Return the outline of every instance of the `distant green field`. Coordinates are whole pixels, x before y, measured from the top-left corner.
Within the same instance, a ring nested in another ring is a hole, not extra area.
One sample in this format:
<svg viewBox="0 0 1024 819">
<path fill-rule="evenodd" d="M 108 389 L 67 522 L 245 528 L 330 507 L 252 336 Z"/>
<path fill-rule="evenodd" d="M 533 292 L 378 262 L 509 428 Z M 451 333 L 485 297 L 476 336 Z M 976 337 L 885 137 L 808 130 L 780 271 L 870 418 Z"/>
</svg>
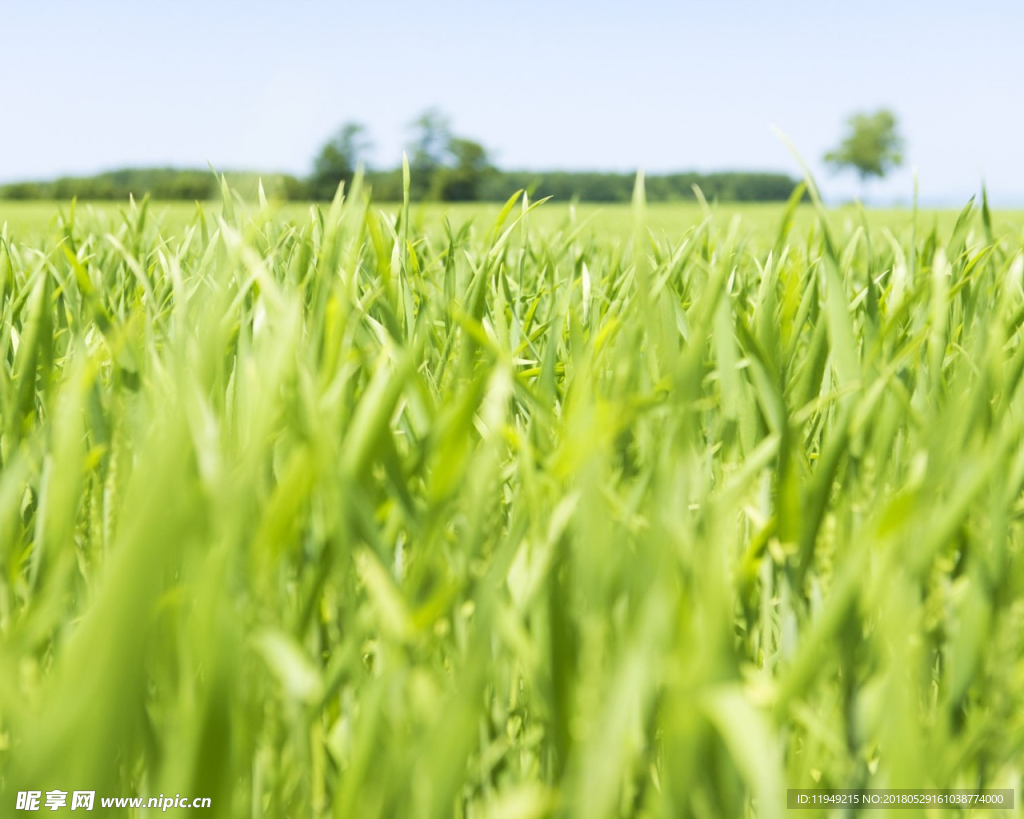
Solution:
<svg viewBox="0 0 1024 819">
<path fill-rule="evenodd" d="M 585 235 L 620 241 L 632 236 L 631 205 L 618 204 L 580 204 L 575 206 L 549 201 L 530 215 L 530 226 L 544 232 L 576 223 Z M 733 228 L 745 237 L 769 239 L 776 235 L 785 204 L 712 204 L 714 224 L 720 229 Z M 0 225 L 7 222 L 13 235 L 24 242 L 44 237 L 57 220 L 58 211 L 68 212 L 69 203 L 43 202 L 0 202 Z M 415 205 L 412 212 L 413 225 L 431 234 L 440 232 L 446 216 L 456 228 L 469 221 L 485 230 L 501 210 L 498 204 L 449 204 Z M 831 218 L 835 229 L 850 233 L 864 219 L 871 230 L 889 229 L 898 239 L 913 223 L 910 209 L 869 209 L 862 212 L 851 205 L 831 210 Z M 647 225 L 658 236 L 676 238 L 700 223 L 706 215 L 698 203 L 659 203 L 648 206 Z M 150 207 L 165 236 L 178 234 L 196 217 L 196 204 L 177 202 L 153 202 Z M 934 227 L 942 234 L 954 228 L 958 210 L 923 210 L 918 213 L 918 233 L 925 233 Z M 1024 230 L 1024 211 L 1006 211 L 994 213 L 995 232 L 1001 236 L 1019 236 Z M 105 202 L 77 204 L 79 212 L 113 222 L 129 206 Z M 282 221 L 301 223 L 309 219 L 311 204 L 288 203 L 280 206 L 275 216 Z M 811 205 L 802 205 L 797 211 L 793 228 L 803 233 L 816 221 Z M 202 203 L 203 211 L 210 217 L 220 213 L 220 203 Z M 383 204 L 378 209 L 393 214 L 397 213 L 399 205 Z"/>
</svg>

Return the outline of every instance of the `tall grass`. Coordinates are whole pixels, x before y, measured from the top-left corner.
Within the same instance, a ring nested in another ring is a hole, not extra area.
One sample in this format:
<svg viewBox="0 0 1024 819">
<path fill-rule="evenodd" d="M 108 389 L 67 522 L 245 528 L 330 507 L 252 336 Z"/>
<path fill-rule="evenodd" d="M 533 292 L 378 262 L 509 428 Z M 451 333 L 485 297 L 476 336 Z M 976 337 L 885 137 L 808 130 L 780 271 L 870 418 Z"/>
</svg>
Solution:
<svg viewBox="0 0 1024 819">
<path fill-rule="evenodd" d="M 811 229 L 791 234 L 795 197 L 772 241 L 712 218 L 670 235 L 647 230 L 640 183 L 631 242 L 615 242 L 569 219 L 558 230 L 531 230 L 532 203 L 515 197 L 493 223 L 429 232 L 374 208 L 360 189 L 293 224 L 276 217 L 273 204 L 245 205 L 227 191 L 221 216 L 198 213 L 183 234 L 165 235 L 142 202 L 113 219 L 65 211 L 50 241 L 27 247 L 5 228 L 0 239 L 0 788 L 8 810 L 17 790 L 96 790 L 98 794 L 211 796 L 214 815 L 246 817 L 456 817 L 781 816 L 787 787 L 1019 787 L 1024 749 L 1024 573 L 1021 568 L 1024 467 L 1024 259 L 1020 234 L 994 234 L 989 213 L 966 208 L 952 233 L 831 230 L 825 212 Z"/>
</svg>

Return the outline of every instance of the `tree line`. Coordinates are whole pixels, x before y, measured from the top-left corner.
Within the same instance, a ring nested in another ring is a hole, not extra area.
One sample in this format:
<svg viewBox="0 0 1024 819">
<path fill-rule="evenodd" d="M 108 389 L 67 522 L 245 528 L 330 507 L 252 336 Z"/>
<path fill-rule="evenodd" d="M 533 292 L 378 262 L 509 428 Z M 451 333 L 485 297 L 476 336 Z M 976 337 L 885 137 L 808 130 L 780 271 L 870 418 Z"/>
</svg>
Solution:
<svg viewBox="0 0 1024 819">
<path fill-rule="evenodd" d="M 623 202 L 631 199 L 635 174 L 609 172 L 504 170 L 496 167 L 482 143 L 454 134 L 447 117 L 436 109 L 428 109 L 411 124 L 412 138 L 407 148 L 412 198 L 416 201 L 468 202 L 505 200 L 518 189 L 528 190 L 533 198 L 550 196 L 562 201 Z M 244 196 L 254 196 L 261 180 L 269 197 L 289 201 L 329 201 L 343 182 L 348 188 L 359 167 L 364 167 L 364 178 L 376 201 L 401 201 L 403 194 L 403 168 L 375 168 L 367 162 L 372 144 L 365 126 L 352 122 L 343 125 L 320 149 L 306 178 L 285 174 L 227 173 L 228 183 Z M 45 199 L 118 200 L 146 195 L 159 200 L 207 200 L 219 196 L 219 179 L 207 170 L 157 168 L 120 170 L 84 177 L 63 177 L 50 181 L 17 183 L 0 186 L 0 198 L 11 200 Z M 678 201 L 695 199 L 694 186 L 698 186 L 706 198 L 727 201 L 778 201 L 788 199 L 798 181 L 782 173 L 738 172 L 697 173 L 691 172 L 646 176 L 646 193 L 649 201 Z"/>
</svg>

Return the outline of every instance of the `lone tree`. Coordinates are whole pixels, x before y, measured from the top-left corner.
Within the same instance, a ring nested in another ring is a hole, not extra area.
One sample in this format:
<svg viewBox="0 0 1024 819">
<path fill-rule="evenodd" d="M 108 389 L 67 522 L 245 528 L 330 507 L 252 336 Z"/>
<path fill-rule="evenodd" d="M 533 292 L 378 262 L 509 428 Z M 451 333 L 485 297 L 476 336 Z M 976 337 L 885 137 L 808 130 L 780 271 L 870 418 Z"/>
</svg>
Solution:
<svg viewBox="0 0 1024 819">
<path fill-rule="evenodd" d="M 863 189 L 870 177 L 882 178 L 892 169 L 900 166 L 903 161 L 903 139 L 898 132 L 896 116 L 886 108 L 873 113 L 856 113 L 847 119 L 847 134 L 837 149 L 826 154 L 823 160 L 837 171 L 849 168 L 857 172 Z"/>
<path fill-rule="evenodd" d="M 340 183 L 344 182 L 347 190 L 355 173 L 356 168 L 370 147 L 366 129 L 362 124 L 351 122 L 342 126 L 339 130 L 323 147 L 314 162 L 313 173 L 309 180 L 310 194 L 315 200 L 329 200 L 333 198 Z"/>
</svg>

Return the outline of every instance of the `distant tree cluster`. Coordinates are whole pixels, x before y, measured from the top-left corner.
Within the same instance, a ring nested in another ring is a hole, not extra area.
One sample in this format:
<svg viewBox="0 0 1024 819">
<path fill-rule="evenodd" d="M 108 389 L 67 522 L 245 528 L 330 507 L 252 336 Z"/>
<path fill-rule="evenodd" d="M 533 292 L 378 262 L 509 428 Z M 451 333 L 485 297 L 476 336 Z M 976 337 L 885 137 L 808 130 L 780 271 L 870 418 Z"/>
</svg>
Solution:
<svg viewBox="0 0 1024 819">
<path fill-rule="evenodd" d="M 219 179 L 208 170 L 165 168 L 144 168 L 112 171 L 86 177 L 62 177 L 51 181 L 14 183 L 0 187 L 0 199 L 15 200 L 68 200 L 75 198 L 85 201 L 121 201 L 133 196 L 139 198 L 147 194 L 157 200 L 205 201 L 219 196 Z M 309 197 L 305 181 L 285 174 L 261 174 L 250 172 L 227 172 L 226 176 L 230 186 L 244 196 L 255 197 L 259 184 L 263 184 L 266 194 L 277 198 L 302 200 Z"/>
<path fill-rule="evenodd" d="M 494 166 L 486 149 L 479 142 L 452 134 L 449 118 L 433 107 L 424 112 L 411 123 L 413 138 L 407 147 L 411 176 L 411 195 L 415 200 L 456 201 L 503 201 L 516 190 L 527 189 L 535 198 L 549 196 L 563 201 L 573 199 L 596 202 L 625 202 L 631 200 L 636 176 L 632 173 L 500 170 Z M 646 180 L 646 191 L 649 201 L 695 200 L 694 185 L 698 186 L 707 198 L 725 201 L 780 201 L 788 198 L 797 183 L 785 173 L 727 172 L 700 174 L 693 172 L 650 176 Z M 349 185 L 359 164 L 365 165 L 369 143 L 364 125 L 349 122 L 325 145 L 317 159 L 310 182 L 310 196 L 314 199 L 330 199 L 341 182 Z M 390 169 L 367 169 L 364 176 L 379 201 L 397 201 L 402 198 L 402 172 L 398 167 Z"/>
<path fill-rule="evenodd" d="M 316 200 L 331 200 L 342 182 L 348 187 L 366 150 L 370 147 L 365 127 L 357 123 L 347 123 L 322 148 L 313 165 L 313 171 L 307 182 L 307 197 Z"/>
<path fill-rule="evenodd" d="M 453 135 L 449 120 L 440 110 L 432 108 L 425 111 L 411 125 L 413 139 L 407 148 L 411 179 L 411 196 L 418 200 L 455 201 L 476 201 L 483 198 L 485 184 L 502 173 L 492 166 L 485 148 L 479 142 Z M 359 165 L 366 165 L 366 155 L 371 146 L 365 126 L 358 123 L 347 123 L 324 145 L 316 159 L 309 183 L 309 197 L 318 201 L 332 198 L 340 184 L 350 185 Z M 401 168 L 386 170 L 365 170 L 367 181 L 372 185 L 376 198 L 383 200 L 399 200 L 403 196 Z"/>
<path fill-rule="evenodd" d="M 427 109 L 410 124 L 411 138 L 406 150 L 410 166 L 411 196 L 416 201 L 468 202 L 477 201 L 504 201 L 519 188 L 529 191 L 534 198 L 550 196 L 562 201 L 627 202 L 632 196 L 635 176 L 631 173 L 502 170 L 495 167 L 486 148 L 477 141 L 453 133 L 449 118 L 436 108 Z M 284 174 L 262 175 L 266 195 L 289 201 L 329 201 L 342 184 L 348 189 L 358 169 L 363 167 L 365 180 L 377 201 L 401 201 L 403 194 L 402 167 L 374 168 L 367 162 L 372 145 L 366 126 L 354 121 L 344 124 L 321 148 L 306 179 Z M 90 176 L 0 186 L 0 199 L 42 199 L 121 200 L 146 194 L 162 200 L 205 200 L 218 197 L 218 179 L 209 171 L 162 168 L 158 169 L 129 169 Z M 724 201 L 778 201 L 787 199 L 798 182 L 784 173 L 722 172 L 706 174 L 682 173 L 648 176 L 645 183 L 648 201 L 679 201 L 695 199 L 693 187 L 698 185 L 706 198 Z M 261 176 L 253 173 L 228 173 L 229 184 L 243 195 L 254 195 Z"/>
</svg>

